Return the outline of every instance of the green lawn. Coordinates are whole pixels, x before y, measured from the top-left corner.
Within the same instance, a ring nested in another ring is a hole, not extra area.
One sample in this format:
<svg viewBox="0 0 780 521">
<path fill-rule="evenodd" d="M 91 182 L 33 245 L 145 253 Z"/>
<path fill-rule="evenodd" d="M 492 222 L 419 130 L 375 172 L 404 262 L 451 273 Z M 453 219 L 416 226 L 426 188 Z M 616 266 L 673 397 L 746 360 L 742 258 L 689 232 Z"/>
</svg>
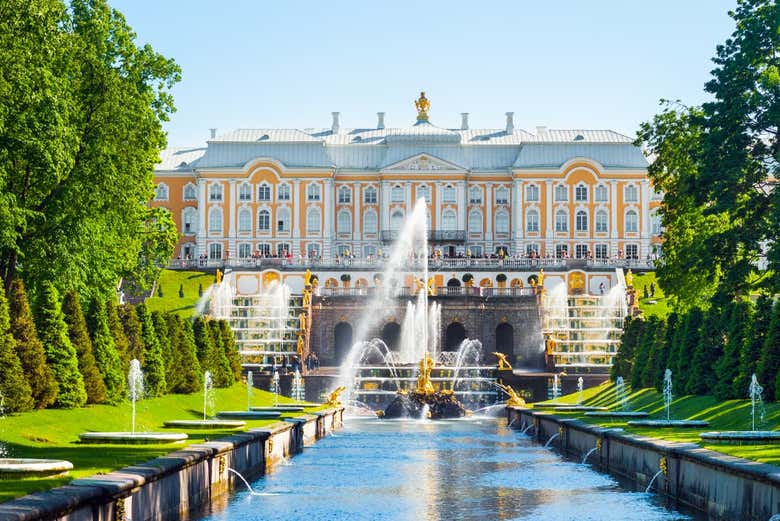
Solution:
<svg viewBox="0 0 780 521">
<path fill-rule="evenodd" d="M 667 429 L 629 427 L 625 421 L 588 417 L 581 413 L 554 412 L 557 415 L 576 418 L 588 423 L 611 427 L 622 427 L 629 433 L 672 441 L 693 442 L 712 450 L 765 463 L 780 465 L 780 444 L 754 445 L 715 445 L 702 443 L 699 437 L 700 432 L 724 430 L 751 430 L 751 407 L 749 399 L 720 402 L 712 396 L 688 396 L 674 397 L 670 411 L 672 419 L 705 420 L 711 422 L 709 427 L 698 429 L 681 428 Z M 665 419 L 663 395 L 654 389 L 645 388 L 629 393 L 629 410 L 649 412 L 652 418 Z M 584 405 L 614 408 L 616 403 L 614 384 L 610 382 L 584 391 Z M 766 403 L 765 408 L 765 420 L 758 428 L 762 430 L 780 430 L 780 403 Z M 562 402 L 577 403 L 577 392 L 558 399 Z"/>
<path fill-rule="evenodd" d="M 72 462 L 75 467 L 67 478 L 37 478 L 2 480 L 0 486 L 0 502 L 33 492 L 65 484 L 72 479 L 109 471 L 144 461 L 176 450 L 183 445 L 156 445 L 128 446 L 78 443 L 78 433 L 89 431 L 129 431 L 131 427 L 131 407 L 129 403 L 119 406 L 100 405 L 71 410 L 51 409 L 36 411 L 0 418 L 0 451 L 5 447 L 7 457 L 63 459 Z M 214 439 L 231 434 L 236 430 L 204 430 L 164 429 L 162 424 L 164 420 L 202 418 L 203 397 L 201 393 L 187 395 L 172 395 L 140 401 L 137 405 L 136 431 L 153 431 L 186 432 L 189 436 L 189 443 L 199 443 L 205 438 Z M 246 385 L 237 384 L 230 389 L 215 389 L 215 403 L 217 410 L 245 410 L 247 406 Z M 252 405 L 273 405 L 273 394 L 254 388 Z M 279 420 L 249 420 L 245 429 L 270 425 Z M 291 399 L 280 396 L 279 403 L 293 403 Z M 292 417 L 302 413 L 288 413 L 281 417 Z"/>
<path fill-rule="evenodd" d="M 163 311 L 174 312 L 188 318 L 194 314 L 195 306 L 199 299 L 198 288 L 201 284 L 204 293 L 214 281 L 214 275 L 209 273 L 188 271 L 162 270 L 157 285 L 162 288 L 163 296 L 159 298 L 157 292 L 145 301 L 150 311 Z M 179 288 L 183 285 L 184 298 L 179 296 Z"/>
<path fill-rule="evenodd" d="M 657 281 L 655 272 L 645 272 L 643 273 L 633 273 L 633 285 L 636 290 L 637 297 L 639 297 L 639 306 L 646 317 L 657 316 L 664 319 L 671 311 L 669 299 L 664 294 Z M 650 292 L 651 283 L 655 283 L 655 296 L 644 299 L 643 294 L 645 285 Z"/>
</svg>

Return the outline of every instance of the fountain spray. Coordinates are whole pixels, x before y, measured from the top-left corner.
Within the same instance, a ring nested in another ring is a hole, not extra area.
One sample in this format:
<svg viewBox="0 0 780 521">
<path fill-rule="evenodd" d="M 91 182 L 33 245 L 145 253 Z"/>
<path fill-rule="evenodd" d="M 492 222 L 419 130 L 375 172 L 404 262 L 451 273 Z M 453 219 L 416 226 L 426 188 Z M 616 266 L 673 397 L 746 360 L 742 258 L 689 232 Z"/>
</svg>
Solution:
<svg viewBox="0 0 780 521">
<path fill-rule="evenodd" d="M 211 406 L 213 409 L 213 383 L 212 376 L 210 371 L 205 371 L 204 375 L 203 392 L 204 390 L 203 403 L 203 419 L 206 420 L 207 418 L 207 412 Z"/>
<path fill-rule="evenodd" d="M 247 391 L 247 410 L 250 411 L 251 409 L 252 389 L 254 385 L 253 376 L 253 372 L 248 370 L 246 379 Z"/>
<path fill-rule="evenodd" d="M 132 409 L 132 417 L 131 422 L 132 428 L 131 432 L 135 434 L 136 426 L 136 402 L 143 397 L 144 390 L 143 373 L 141 367 L 140 361 L 134 358 L 130 363 L 130 369 L 128 375 L 128 388 Z"/>
<path fill-rule="evenodd" d="M 578 397 L 577 405 L 578 404 L 582 404 L 582 403 L 584 399 L 583 393 L 584 395 L 584 382 L 582 377 L 580 376 L 577 381 Z"/>
<path fill-rule="evenodd" d="M 667 368 L 664 375 L 663 396 L 666 416 L 666 420 L 670 422 L 670 412 L 673 395 L 672 394 L 672 371 L 668 368 Z"/>
<path fill-rule="evenodd" d="M 751 409 L 752 431 L 756 431 L 756 410 L 758 405 L 759 418 L 759 422 L 763 422 L 764 418 L 764 410 L 762 396 L 763 389 L 757 380 L 756 374 L 754 373 L 751 378 L 751 383 L 749 387 L 749 393 L 751 401 Z"/>
</svg>

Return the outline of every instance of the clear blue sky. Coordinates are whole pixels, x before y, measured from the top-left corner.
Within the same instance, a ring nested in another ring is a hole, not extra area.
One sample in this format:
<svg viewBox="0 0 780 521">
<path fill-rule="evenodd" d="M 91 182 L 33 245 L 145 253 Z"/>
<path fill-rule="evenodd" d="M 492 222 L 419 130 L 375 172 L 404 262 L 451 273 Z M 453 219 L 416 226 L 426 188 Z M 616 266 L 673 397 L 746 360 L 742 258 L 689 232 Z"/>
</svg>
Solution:
<svg viewBox="0 0 780 521">
<path fill-rule="evenodd" d="M 174 92 L 177 110 L 168 126 L 170 146 L 202 145 L 209 129 L 329 127 L 331 111 L 341 111 L 343 127 L 374 127 L 377 111 L 386 111 L 387 126 L 408 126 L 415 120 L 414 99 L 424 89 L 432 102 L 431 121 L 441 127 L 460 127 L 460 112 L 470 112 L 471 127 L 503 128 L 506 111 L 515 111 L 515 125 L 532 131 L 538 124 L 554 128 L 610 128 L 633 136 L 639 123 L 657 112 L 659 98 L 681 99 L 694 105 L 704 100 L 703 85 L 708 78 L 715 49 L 734 29 L 727 12 L 737 0 L 518 0 L 502 2 L 473 1 L 337 1 L 323 2 L 243 0 L 113 0 L 113 5 L 124 13 L 142 43 L 151 43 L 157 51 L 174 58 L 183 68 L 183 79 Z"/>
</svg>

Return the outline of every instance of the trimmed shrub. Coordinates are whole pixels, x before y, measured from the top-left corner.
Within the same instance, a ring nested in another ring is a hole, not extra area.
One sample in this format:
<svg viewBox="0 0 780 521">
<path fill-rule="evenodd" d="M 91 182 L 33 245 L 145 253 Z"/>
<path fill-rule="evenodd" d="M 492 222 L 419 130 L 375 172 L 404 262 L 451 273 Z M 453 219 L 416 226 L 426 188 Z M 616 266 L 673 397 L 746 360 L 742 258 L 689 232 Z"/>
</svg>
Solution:
<svg viewBox="0 0 780 521">
<path fill-rule="evenodd" d="M 779 393 L 776 392 L 775 386 L 777 374 L 780 367 L 780 302 L 773 305 L 771 318 L 762 350 L 758 361 L 756 365 L 756 375 L 759 382 L 764 388 L 764 399 L 767 400 L 777 399 Z M 747 393 L 747 389 L 745 389 L 745 396 Z"/>
<path fill-rule="evenodd" d="M 763 349 L 772 314 L 773 300 L 765 295 L 760 295 L 757 301 L 755 311 L 750 318 L 750 323 L 746 333 L 746 341 L 742 344 L 739 359 L 739 369 L 733 383 L 733 397 L 747 397 L 752 375 L 757 372 L 757 363 Z"/>
<path fill-rule="evenodd" d="M 121 403 L 127 396 L 126 380 L 121 359 L 117 351 L 114 337 L 109 327 L 109 321 L 106 306 L 98 300 L 92 303 L 88 322 L 92 336 L 93 353 L 97 364 L 101 372 L 106 389 L 106 402 L 113 405 Z"/>
<path fill-rule="evenodd" d="M 148 396 L 152 397 L 163 396 L 167 391 L 167 385 L 165 379 L 165 361 L 163 355 L 162 349 L 155 330 L 151 314 L 147 309 L 145 304 L 141 303 L 136 308 L 136 313 L 140 322 L 143 342 L 143 360 L 142 365 L 145 377 L 145 391 Z"/>
<path fill-rule="evenodd" d="M 128 373 L 130 362 L 130 343 L 125 333 L 123 324 L 119 314 L 119 306 L 112 300 L 108 300 L 105 305 L 108 326 L 113 339 L 116 350 L 121 362 L 121 371 L 123 375 Z"/>
<path fill-rule="evenodd" d="M 31 388 L 26 378 L 16 350 L 16 341 L 11 332 L 8 302 L 2 284 L 0 284 L 0 393 L 2 393 L 2 408 L 0 414 L 6 411 L 15 412 L 30 411 L 35 405 Z"/>
<path fill-rule="evenodd" d="M 79 370 L 82 376 L 87 397 L 87 403 L 96 404 L 106 402 L 106 387 L 94 355 L 92 343 L 88 331 L 86 322 L 78 295 L 74 290 L 65 294 L 62 308 L 65 320 L 68 326 L 68 332 L 70 340 L 76 352 L 78 359 Z"/>
<path fill-rule="evenodd" d="M 225 354 L 229 362 L 232 372 L 235 381 L 240 381 L 242 376 L 242 372 L 241 357 L 236 346 L 234 336 L 229 324 L 226 320 L 220 320 L 219 325 Z"/>
<path fill-rule="evenodd" d="M 731 311 L 723 354 L 715 365 L 716 383 L 712 393 L 719 399 L 723 400 L 741 397 L 735 394 L 735 387 L 734 383 L 740 368 L 740 357 L 745 343 L 749 342 L 749 337 L 751 333 L 753 309 L 752 304 L 748 301 L 730 302 Z"/>
<path fill-rule="evenodd" d="M 703 320 L 703 313 L 700 308 L 696 307 L 690 310 L 685 316 L 684 322 L 680 334 L 676 340 L 676 344 L 673 359 L 670 360 L 670 364 L 674 363 L 675 367 L 669 369 L 673 370 L 673 384 L 680 394 L 686 392 L 688 379 L 690 375 L 690 371 L 694 353 L 698 345 L 700 337 L 699 330 Z"/>
<path fill-rule="evenodd" d="M 129 360 L 138 359 L 142 366 L 145 364 L 144 355 L 143 330 L 136 310 L 134 306 L 130 304 L 124 304 L 118 308 L 119 315 L 128 343 L 128 348 L 127 355 Z"/>
<path fill-rule="evenodd" d="M 172 390 L 178 393 L 190 393 L 199 391 L 202 387 L 202 371 L 196 355 L 196 349 L 193 330 L 191 322 L 183 320 L 178 315 L 169 314 L 167 318 L 171 337 L 172 347 L 174 351 L 178 370 L 176 374 L 177 378 Z"/>
<path fill-rule="evenodd" d="M 698 341 L 695 346 L 690 367 L 687 372 L 686 385 L 684 389 L 686 393 L 701 395 L 712 393 L 716 384 L 715 365 L 723 353 L 725 328 L 722 323 L 727 322 L 728 307 L 723 310 L 714 305 L 704 314 L 704 321 L 698 333 Z"/>
<path fill-rule="evenodd" d="M 211 368 L 215 387 L 228 387 L 236 383 L 231 365 L 225 350 L 225 343 L 218 320 L 209 320 L 208 325 L 211 331 L 211 335 L 213 343 L 212 359 L 209 364 Z"/>
</svg>

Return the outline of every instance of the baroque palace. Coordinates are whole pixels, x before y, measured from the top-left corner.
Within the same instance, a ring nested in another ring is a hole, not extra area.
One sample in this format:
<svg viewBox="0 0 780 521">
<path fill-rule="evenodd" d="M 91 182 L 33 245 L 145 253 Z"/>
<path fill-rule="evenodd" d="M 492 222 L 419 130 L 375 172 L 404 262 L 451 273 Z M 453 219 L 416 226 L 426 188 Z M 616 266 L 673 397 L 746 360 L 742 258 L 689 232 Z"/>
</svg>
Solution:
<svg viewBox="0 0 780 521">
<path fill-rule="evenodd" d="M 459 129 L 440 128 L 429 121 L 429 102 L 423 93 L 417 103 L 418 120 L 408 127 L 387 128 L 381 111 L 374 128 L 344 128 L 336 111 L 329 129 L 241 129 L 219 135 L 214 128 L 205 147 L 165 149 L 155 172 L 157 190 L 152 205 L 170 208 L 182 235 L 176 254 L 181 260 L 239 261 L 256 257 L 280 256 L 328 261 L 344 255 L 359 259 L 373 259 L 390 245 L 418 198 L 428 202 L 429 244 L 444 257 L 479 257 L 498 253 L 512 257 L 540 257 L 644 260 L 659 253 L 660 218 L 655 214 L 662 197 L 654 192 L 646 176 L 647 160 L 630 138 L 610 130 L 556 130 L 538 127 L 532 133 L 515 127 L 513 112 L 507 112 L 504 129 L 471 129 L 465 112 Z"/>
</svg>

